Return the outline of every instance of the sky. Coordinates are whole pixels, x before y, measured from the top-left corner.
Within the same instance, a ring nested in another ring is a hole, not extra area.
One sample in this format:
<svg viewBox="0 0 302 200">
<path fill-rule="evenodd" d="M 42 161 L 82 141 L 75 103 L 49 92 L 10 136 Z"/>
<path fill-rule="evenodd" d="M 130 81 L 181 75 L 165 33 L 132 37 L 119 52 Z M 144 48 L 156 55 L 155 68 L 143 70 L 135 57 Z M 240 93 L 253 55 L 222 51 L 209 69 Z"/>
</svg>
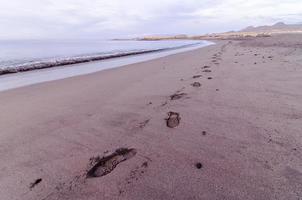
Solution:
<svg viewBox="0 0 302 200">
<path fill-rule="evenodd" d="M 53 39 L 62 38 L 126 38 L 147 35 L 164 35 L 183 34 L 194 35 L 217 32 L 222 32 L 241 29 L 251 25 L 255 26 L 260 25 L 273 24 L 280 21 L 287 23 L 302 23 L 302 0 L 0 0 L 0 39 L 38 39 L 49 38 Z"/>
</svg>

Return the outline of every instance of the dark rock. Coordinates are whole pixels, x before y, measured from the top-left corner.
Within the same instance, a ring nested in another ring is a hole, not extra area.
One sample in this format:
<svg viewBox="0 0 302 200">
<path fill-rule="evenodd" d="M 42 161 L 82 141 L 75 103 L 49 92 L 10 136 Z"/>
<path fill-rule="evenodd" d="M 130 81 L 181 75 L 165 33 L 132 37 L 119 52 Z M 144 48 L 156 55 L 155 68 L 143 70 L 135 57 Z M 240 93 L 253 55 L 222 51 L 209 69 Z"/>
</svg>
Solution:
<svg viewBox="0 0 302 200">
<path fill-rule="evenodd" d="M 37 179 L 32 183 L 30 185 L 30 189 L 34 188 L 35 186 L 39 184 L 42 180 L 40 177 L 39 179 Z"/>
<path fill-rule="evenodd" d="M 199 162 L 195 164 L 195 166 L 197 169 L 201 169 L 203 167 L 202 163 Z"/>
</svg>

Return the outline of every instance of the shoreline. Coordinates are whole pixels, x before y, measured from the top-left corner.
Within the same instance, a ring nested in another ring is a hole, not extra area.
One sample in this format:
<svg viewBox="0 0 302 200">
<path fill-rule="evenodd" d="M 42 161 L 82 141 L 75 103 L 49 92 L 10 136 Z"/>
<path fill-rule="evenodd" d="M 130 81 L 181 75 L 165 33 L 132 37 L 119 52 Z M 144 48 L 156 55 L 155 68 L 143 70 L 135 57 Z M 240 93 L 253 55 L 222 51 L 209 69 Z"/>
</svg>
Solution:
<svg viewBox="0 0 302 200">
<path fill-rule="evenodd" d="M 137 55 L 132 55 L 114 58 L 97 61 L 81 63 L 63 66 L 58 67 L 54 67 L 37 70 L 26 71 L 21 73 L 16 73 L 8 74 L 0 76 L 0 92 L 3 91 L 26 86 L 39 83 L 57 80 L 71 77 L 83 75 L 118 67 L 122 67 L 126 65 L 133 64 L 163 57 L 200 48 L 206 47 L 215 43 L 211 42 L 203 41 L 203 43 L 192 45 L 187 46 L 189 47 L 177 48 L 171 48 L 168 50 L 161 50 L 156 52 L 150 53 L 144 53 Z"/>
<path fill-rule="evenodd" d="M 292 200 L 302 198 L 302 172 L 302 124 L 301 45 L 297 45 L 302 37 L 289 35 L 270 38 L 257 38 L 247 41 L 222 41 L 207 47 L 90 74 L 37 84 L 0 92 L 0 180 L 0 195 L 3 200 L 59 199 L 70 200 L 123 199 L 127 200 L 156 199 L 203 199 Z"/>
<path fill-rule="evenodd" d="M 144 54 L 168 51 L 179 49 L 196 46 L 197 45 L 201 43 L 193 43 L 195 44 L 190 44 L 174 47 L 161 48 L 159 49 L 145 50 L 126 52 L 107 55 L 82 56 L 80 57 L 75 56 L 75 57 L 52 61 L 41 61 L 18 65 L 14 67 L 12 67 L 0 68 L 0 76 L 10 74 L 18 73 L 37 70 L 66 66 L 77 64 L 85 63 L 104 60 L 108 59 L 119 58 L 128 56 L 132 56 Z"/>
</svg>

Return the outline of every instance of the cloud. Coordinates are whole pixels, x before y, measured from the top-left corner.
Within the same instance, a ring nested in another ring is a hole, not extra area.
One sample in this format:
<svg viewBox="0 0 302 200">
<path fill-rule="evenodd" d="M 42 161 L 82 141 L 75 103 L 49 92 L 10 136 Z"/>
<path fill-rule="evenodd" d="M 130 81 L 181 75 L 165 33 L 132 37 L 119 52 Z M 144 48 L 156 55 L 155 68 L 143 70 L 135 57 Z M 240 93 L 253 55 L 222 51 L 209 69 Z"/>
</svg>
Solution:
<svg viewBox="0 0 302 200">
<path fill-rule="evenodd" d="M 302 1 L 295 0 L 295 1 L 291 0 L 287 1 L 275 0 L 255 0 L 251 1 L 241 0 L 226 0 L 222 2 L 213 6 L 210 6 L 204 9 L 202 8 L 195 12 L 190 15 L 197 17 L 204 17 L 213 19 L 218 20 L 227 21 L 254 20 L 256 23 L 260 20 L 266 19 L 264 18 L 270 19 L 273 17 L 279 17 L 283 16 L 285 21 L 287 20 L 287 15 L 296 16 L 297 21 L 302 13 Z"/>
<path fill-rule="evenodd" d="M 175 34 L 179 33 L 194 34 L 223 31 L 242 28 L 249 25 L 261 25 L 278 21 L 283 21 L 291 23 L 300 22 L 302 14 L 302 2 L 299 0 L 289 0 L 285 1 L 277 0 L 255 0 L 251 1 L 241 0 L 159 0 L 148 1 L 140 0 L 45 0 L 0 0 L 0 21 L 1 25 L 0 34 L 0 38 L 74 38 L 97 37 L 122 37 L 130 35 L 153 34 Z"/>
</svg>

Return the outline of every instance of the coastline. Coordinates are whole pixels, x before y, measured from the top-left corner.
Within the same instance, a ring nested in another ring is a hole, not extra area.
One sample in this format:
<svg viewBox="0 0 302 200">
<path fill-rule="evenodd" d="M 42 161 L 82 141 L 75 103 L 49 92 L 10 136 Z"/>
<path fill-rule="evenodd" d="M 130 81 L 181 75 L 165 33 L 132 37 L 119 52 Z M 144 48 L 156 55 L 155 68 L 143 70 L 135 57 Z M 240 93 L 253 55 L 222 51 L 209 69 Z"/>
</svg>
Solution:
<svg viewBox="0 0 302 200">
<path fill-rule="evenodd" d="M 86 63 L 91 62 L 104 60 L 108 59 L 119 58 L 129 56 L 139 55 L 143 54 L 161 52 L 190 47 L 200 44 L 201 43 L 195 43 L 191 44 L 188 44 L 175 47 L 159 48 L 158 49 L 146 50 L 133 51 L 117 53 L 111 53 L 98 55 L 82 56 L 77 56 L 69 58 L 66 58 L 59 60 L 54 59 L 53 61 L 46 61 L 32 62 L 25 64 L 21 64 L 14 67 L 12 67 L 0 68 L 0 76 L 2 75 L 11 74 L 30 71 L 38 70 L 57 67 L 68 66 L 76 64 Z"/>
<path fill-rule="evenodd" d="M 126 65 L 138 63 L 179 53 L 205 47 L 206 46 L 214 44 L 213 42 L 204 41 L 198 44 L 192 45 L 185 45 L 180 47 L 174 48 L 167 48 L 164 50 L 159 50 L 155 52 L 136 54 L 125 56 L 118 56 L 114 58 L 110 58 L 97 61 L 80 63 L 47 68 L 36 70 L 31 70 L 23 72 L 17 73 L 7 74 L 0 76 L 0 92 L 3 91 L 20 87 L 22 87 L 39 83 L 57 80 L 71 77 L 93 73 L 113 68 L 121 67 Z"/>
<path fill-rule="evenodd" d="M 301 133 L 302 129 L 301 54 L 301 47 L 294 44 L 301 40 L 301 36 L 277 36 L 273 38 L 257 38 L 247 41 L 220 41 L 211 46 L 95 73 L 42 83 L 6 91 L 0 92 L 0 147 L 0 153 L 2 160 L 0 164 L 0 195 L 3 200 L 16 199 L 75 199 L 127 199 L 132 200 L 151 199 L 298 199 L 302 197 L 301 189 L 302 183 L 302 138 Z M 97 157 L 112 155 L 119 148 L 135 149 L 135 153 L 123 160 L 110 173 L 98 178 L 86 178 L 87 171 L 91 169 L 90 163 Z M 166 121 L 169 112 L 177 112 L 180 116 L 180 124 L 174 128 L 168 128 Z M 201 83 L 198 87 L 191 86 L 196 82 Z M 172 95 L 178 95 L 180 99 L 172 99 Z M 42 180 L 32 187 L 33 182 Z"/>
</svg>

